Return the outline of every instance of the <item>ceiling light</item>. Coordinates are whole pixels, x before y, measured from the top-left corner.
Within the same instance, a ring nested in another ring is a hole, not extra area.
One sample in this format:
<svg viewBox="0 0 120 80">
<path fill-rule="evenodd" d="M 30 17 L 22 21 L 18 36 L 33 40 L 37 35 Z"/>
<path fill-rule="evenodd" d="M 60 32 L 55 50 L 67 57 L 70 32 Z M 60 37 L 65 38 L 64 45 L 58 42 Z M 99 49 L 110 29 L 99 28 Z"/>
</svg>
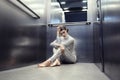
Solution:
<svg viewBox="0 0 120 80">
<path fill-rule="evenodd" d="M 87 0 L 84 0 L 81 2 L 86 3 L 87 3 Z"/>
<path fill-rule="evenodd" d="M 64 12 L 71 12 L 69 10 L 65 10 Z"/>
<path fill-rule="evenodd" d="M 66 4 L 66 2 L 61 2 L 61 4 Z"/>
<path fill-rule="evenodd" d="M 87 9 L 82 9 L 82 11 L 87 11 Z"/>
<path fill-rule="evenodd" d="M 66 10 L 69 8 L 64 8 Z"/>
<path fill-rule="evenodd" d="M 57 2 L 52 2 L 51 5 L 54 6 L 59 5 L 59 3 Z"/>
<path fill-rule="evenodd" d="M 87 9 L 87 7 L 85 6 L 81 7 L 84 9 Z"/>
</svg>

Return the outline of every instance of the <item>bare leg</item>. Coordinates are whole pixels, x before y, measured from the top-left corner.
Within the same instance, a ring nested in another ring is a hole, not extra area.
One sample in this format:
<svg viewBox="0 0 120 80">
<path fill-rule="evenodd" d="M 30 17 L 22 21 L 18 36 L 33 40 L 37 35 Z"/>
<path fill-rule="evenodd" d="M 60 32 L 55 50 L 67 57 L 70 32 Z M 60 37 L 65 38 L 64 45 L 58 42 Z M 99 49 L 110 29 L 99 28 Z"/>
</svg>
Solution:
<svg viewBox="0 0 120 80">
<path fill-rule="evenodd" d="M 56 59 L 50 66 L 52 67 L 56 66 L 60 66 L 61 64 L 59 60 L 60 59 Z"/>
</svg>

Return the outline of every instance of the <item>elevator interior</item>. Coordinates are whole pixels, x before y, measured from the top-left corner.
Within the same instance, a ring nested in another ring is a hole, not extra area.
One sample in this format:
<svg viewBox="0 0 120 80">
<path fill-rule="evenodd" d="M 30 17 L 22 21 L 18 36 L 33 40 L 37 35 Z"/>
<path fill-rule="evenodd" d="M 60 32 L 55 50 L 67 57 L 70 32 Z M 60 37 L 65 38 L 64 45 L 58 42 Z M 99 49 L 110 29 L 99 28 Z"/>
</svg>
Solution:
<svg viewBox="0 0 120 80">
<path fill-rule="evenodd" d="M 100 70 L 102 72 L 106 75 L 112 80 L 120 80 L 120 53 L 119 55 L 120 51 L 119 52 L 120 46 L 120 5 L 120 1 L 118 0 L 29 0 L 31 1 L 26 0 L 1 0 L 0 5 L 0 38 L 1 36 L 0 43 L 0 72 L 14 69 L 33 65 L 41 62 L 45 60 L 52 55 L 52 47 L 49 46 L 50 42 L 54 40 L 55 38 L 56 25 L 60 24 L 64 24 L 70 31 L 70 35 L 74 37 L 77 41 L 76 48 L 78 59 L 77 63 L 80 67 L 79 63 L 91 63 L 96 65 Z M 21 1 L 29 8 L 24 7 L 23 5 L 19 4 L 18 5 L 19 1 Z"/>
</svg>

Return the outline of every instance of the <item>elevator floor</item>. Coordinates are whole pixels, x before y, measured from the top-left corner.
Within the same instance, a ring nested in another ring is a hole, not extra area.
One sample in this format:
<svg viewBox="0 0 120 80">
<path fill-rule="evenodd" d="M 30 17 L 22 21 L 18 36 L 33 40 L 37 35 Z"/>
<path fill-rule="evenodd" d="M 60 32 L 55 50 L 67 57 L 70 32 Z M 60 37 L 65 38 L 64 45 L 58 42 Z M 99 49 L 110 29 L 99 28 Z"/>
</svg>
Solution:
<svg viewBox="0 0 120 80">
<path fill-rule="evenodd" d="M 103 75 L 105 74 L 103 73 L 96 67 L 94 63 L 77 63 L 75 64 L 68 64 L 55 67 L 37 68 L 37 65 L 35 65 L 19 68 L 14 69 L 10 70 L 2 71 L 0 73 L 0 80 L 110 80 L 107 76 Z"/>
</svg>

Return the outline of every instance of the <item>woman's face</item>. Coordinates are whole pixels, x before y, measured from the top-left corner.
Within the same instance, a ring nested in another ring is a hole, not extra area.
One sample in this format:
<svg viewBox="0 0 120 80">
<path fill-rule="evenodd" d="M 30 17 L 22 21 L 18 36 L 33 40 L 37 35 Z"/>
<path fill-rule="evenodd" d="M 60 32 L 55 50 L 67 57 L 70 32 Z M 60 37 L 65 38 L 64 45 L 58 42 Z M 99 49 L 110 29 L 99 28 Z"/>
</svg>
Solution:
<svg viewBox="0 0 120 80">
<path fill-rule="evenodd" d="M 65 30 L 63 30 L 59 33 L 61 33 L 61 36 L 66 37 L 67 35 L 67 31 Z"/>
</svg>

